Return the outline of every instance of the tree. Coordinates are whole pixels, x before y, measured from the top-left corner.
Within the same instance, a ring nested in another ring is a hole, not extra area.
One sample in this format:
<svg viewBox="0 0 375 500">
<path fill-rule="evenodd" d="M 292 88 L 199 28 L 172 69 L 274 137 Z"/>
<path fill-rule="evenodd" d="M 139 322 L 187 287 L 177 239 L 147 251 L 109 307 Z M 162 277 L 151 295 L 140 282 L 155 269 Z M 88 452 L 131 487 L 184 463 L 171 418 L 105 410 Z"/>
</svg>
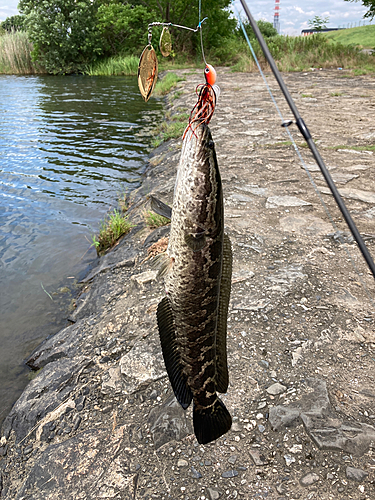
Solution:
<svg viewBox="0 0 375 500">
<path fill-rule="evenodd" d="M 32 59 L 39 62 L 49 73 L 61 74 L 82 72 L 87 64 L 93 62 L 102 51 L 102 47 L 99 35 L 96 28 L 96 16 L 100 0 L 20 0 L 18 7 L 21 13 L 27 15 L 26 26 L 29 38 L 33 45 Z"/>
<path fill-rule="evenodd" d="M 231 13 L 229 9 L 230 0 L 206 0 L 202 2 L 201 19 L 199 19 L 199 14 L 198 1 L 184 0 L 133 0 L 133 4 L 145 6 L 152 15 L 152 21 L 168 22 L 192 28 L 196 28 L 199 22 L 207 16 L 207 20 L 203 24 L 203 37 L 204 47 L 206 51 L 212 48 L 222 47 L 230 36 L 234 35 L 236 24 L 235 19 L 230 17 Z M 171 28 L 173 46 L 174 52 L 183 52 L 193 54 L 198 50 L 199 52 L 200 42 L 199 33 L 195 34 L 187 30 L 176 28 Z M 158 33 L 157 29 L 153 29 L 153 39 Z M 144 40 L 147 40 L 147 33 L 145 33 Z"/>
<path fill-rule="evenodd" d="M 104 54 L 109 55 L 124 53 L 139 53 L 145 44 L 145 36 L 147 33 L 148 24 L 152 19 L 152 15 L 147 11 L 145 7 L 140 5 L 132 6 L 128 4 L 111 3 L 102 5 L 98 8 L 97 21 L 97 27 L 102 39 Z"/>
<path fill-rule="evenodd" d="M 344 0 L 347 1 L 354 2 L 362 1 L 362 3 L 368 10 L 364 15 L 363 17 L 365 18 L 369 18 L 371 21 L 375 16 L 375 0 Z"/>
<path fill-rule="evenodd" d="M 13 30 L 14 31 L 24 31 L 25 16 L 21 15 L 14 15 L 16 16 L 7 17 L 4 21 L 0 23 L 1 28 L 5 29 L 4 30 L 9 32 Z"/>
<path fill-rule="evenodd" d="M 268 38 L 279 35 L 276 29 L 277 28 L 274 28 L 272 23 L 266 21 L 260 20 L 257 23 L 259 29 L 264 38 Z M 256 38 L 255 34 L 249 22 L 247 21 L 243 21 L 243 24 L 247 34 L 250 40 L 252 40 Z M 239 31 L 243 36 L 243 32 L 241 28 L 242 27 L 239 27 Z"/>
<path fill-rule="evenodd" d="M 326 29 L 327 28 L 325 23 L 328 23 L 329 19 L 328 17 L 323 18 L 319 16 L 315 16 L 314 18 L 309 20 L 308 23 L 310 27 L 316 31 L 322 31 L 322 29 Z"/>
</svg>

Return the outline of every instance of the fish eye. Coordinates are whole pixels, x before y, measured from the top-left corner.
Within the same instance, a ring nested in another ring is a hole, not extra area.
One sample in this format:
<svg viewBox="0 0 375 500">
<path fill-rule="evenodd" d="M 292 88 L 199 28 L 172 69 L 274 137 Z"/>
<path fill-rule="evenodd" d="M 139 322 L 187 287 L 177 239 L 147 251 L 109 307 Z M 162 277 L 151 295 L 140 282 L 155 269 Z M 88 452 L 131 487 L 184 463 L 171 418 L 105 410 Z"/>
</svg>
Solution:
<svg viewBox="0 0 375 500">
<path fill-rule="evenodd" d="M 215 148 L 214 147 L 214 143 L 211 139 L 208 143 L 208 147 L 211 149 Z"/>
<path fill-rule="evenodd" d="M 210 70 L 207 66 L 205 69 L 205 73 L 209 73 Z"/>
</svg>

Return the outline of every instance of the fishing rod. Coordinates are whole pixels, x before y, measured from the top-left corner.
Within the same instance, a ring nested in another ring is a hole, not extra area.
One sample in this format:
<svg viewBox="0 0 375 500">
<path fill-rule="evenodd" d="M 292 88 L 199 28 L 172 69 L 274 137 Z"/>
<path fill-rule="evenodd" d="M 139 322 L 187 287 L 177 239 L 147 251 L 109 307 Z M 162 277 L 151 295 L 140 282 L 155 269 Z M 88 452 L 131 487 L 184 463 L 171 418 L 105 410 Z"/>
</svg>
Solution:
<svg viewBox="0 0 375 500">
<path fill-rule="evenodd" d="M 350 214 L 343 200 L 336 187 L 330 174 L 313 141 L 312 137 L 293 100 L 286 86 L 256 22 L 252 16 L 245 0 L 240 1 L 267 61 L 289 106 L 295 118 L 295 122 L 300 132 L 304 138 L 319 167 L 326 182 L 346 222 L 371 272 L 375 279 L 375 264 Z M 292 122 L 284 122 L 282 126 L 289 126 Z"/>
</svg>

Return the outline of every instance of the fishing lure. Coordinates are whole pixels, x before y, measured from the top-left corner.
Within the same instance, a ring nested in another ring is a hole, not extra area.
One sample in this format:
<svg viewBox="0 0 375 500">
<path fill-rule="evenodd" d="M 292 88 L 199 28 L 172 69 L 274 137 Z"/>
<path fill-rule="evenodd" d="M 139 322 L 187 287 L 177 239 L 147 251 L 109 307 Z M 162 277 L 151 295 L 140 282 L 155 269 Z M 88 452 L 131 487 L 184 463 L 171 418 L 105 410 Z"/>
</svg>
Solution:
<svg viewBox="0 0 375 500">
<path fill-rule="evenodd" d="M 190 114 L 188 126 L 187 126 L 183 135 L 183 139 L 184 139 L 188 130 L 191 129 L 194 135 L 194 132 L 200 124 L 205 123 L 207 126 L 210 121 L 214 112 L 217 100 L 220 93 L 220 89 L 216 84 L 216 72 L 212 65 L 206 64 L 204 72 L 206 83 L 198 85 L 196 89 L 196 94 L 198 95 L 198 99 Z"/>
</svg>

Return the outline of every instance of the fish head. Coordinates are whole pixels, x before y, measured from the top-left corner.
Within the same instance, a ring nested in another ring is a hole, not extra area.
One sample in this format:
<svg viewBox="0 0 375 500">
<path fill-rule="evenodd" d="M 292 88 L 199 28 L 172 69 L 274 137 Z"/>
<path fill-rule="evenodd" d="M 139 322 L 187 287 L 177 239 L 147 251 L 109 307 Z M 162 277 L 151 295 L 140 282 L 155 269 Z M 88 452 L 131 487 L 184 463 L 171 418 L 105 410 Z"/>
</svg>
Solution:
<svg viewBox="0 0 375 500">
<path fill-rule="evenodd" d="M 199 237 L 203 234 L 216 234 L 215 228 L 222 223 L 222 193 L 220 175 L 217 163 L 215 148 L 209 127 L 203 123 L 194 129 L 187 132 L 183 144 L 175 189 L 175 195 L 172 216 L 174 212 L 180 223 L 184 225 L 184 230 Z"/>
<path fill-rule="evenodd" d="M 205 70 L 204 70 L 206 82 L 212 86 L 215 84 L 216 80 L 216 71 L 211 64 L 206 64 Z"/>
</svg>

